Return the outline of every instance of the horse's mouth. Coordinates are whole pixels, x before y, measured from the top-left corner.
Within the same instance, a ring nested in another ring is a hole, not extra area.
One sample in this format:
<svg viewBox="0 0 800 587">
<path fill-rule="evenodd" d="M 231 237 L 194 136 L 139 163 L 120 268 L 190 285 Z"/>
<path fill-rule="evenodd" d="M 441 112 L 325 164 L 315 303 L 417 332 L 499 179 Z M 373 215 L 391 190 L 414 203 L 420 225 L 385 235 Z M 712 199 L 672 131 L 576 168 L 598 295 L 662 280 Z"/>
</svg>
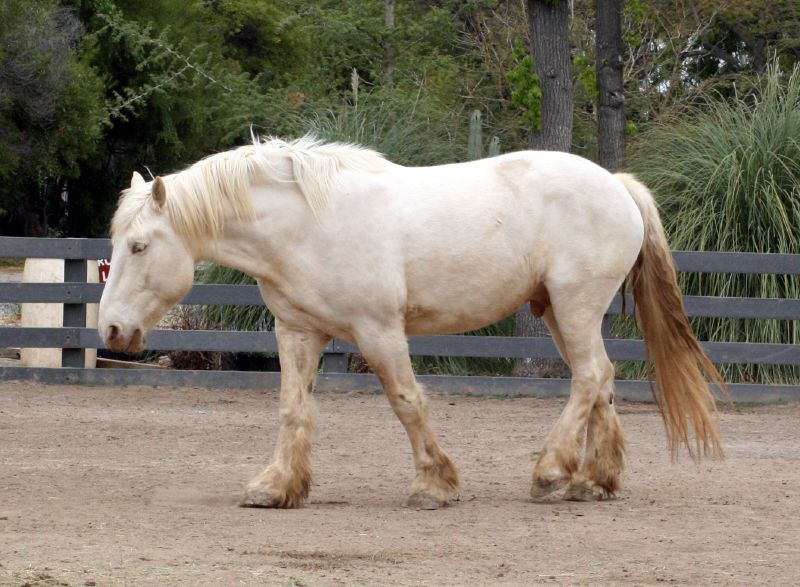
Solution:
<svg viewBox="0 0 800 587">
<path fill-rule="evenodd" d="M 145 346 L 146 340 L 140 329 L 136 329 L 130 338 L 118 335 L 118 331 L 110 330 L 114 336 L 106 336 L 104 341 L 106 345 L 111 351 L 126 354 L 136 354 L 142 351 Z"/>
<path fill-rule="evenodd" d="M 144 338 L 140 338 L 140 339 L 136 344 L 132 343 L 125 352 L 128 354 L 137 354 L 143 351 L 145 347 L 145 342 L 146 342 Z"/>
</svg>

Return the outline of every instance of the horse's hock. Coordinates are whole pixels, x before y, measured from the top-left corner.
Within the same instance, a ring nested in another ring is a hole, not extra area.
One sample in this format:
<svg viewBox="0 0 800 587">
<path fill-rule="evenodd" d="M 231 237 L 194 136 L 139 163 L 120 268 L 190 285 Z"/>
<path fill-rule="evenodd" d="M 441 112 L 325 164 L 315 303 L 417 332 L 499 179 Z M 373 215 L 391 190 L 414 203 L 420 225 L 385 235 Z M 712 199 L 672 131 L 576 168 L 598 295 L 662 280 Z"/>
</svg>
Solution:
<svg viewBox="0 0 800 587">
<path fill-rule="evenodd" d="M 35 327 L 58 328 L 63 327 L 63 303 L 22 303 L 21 308 L 21 316 L 22 327 Z M 61 259 L 28 258 L 24 264 L 23 283 L 63 283 L 65 261 Z M 21 364 L 26 367 L 62 367 L 62 348 L 21 348 L 20 353 Z M 96 261 L 86 260 L 86 281 L 90 283 L 99 283 L 98 267 Z M 86 304 L 86 326 L 92 328 L 97 327 L 98 304 Z M 93 368 L 96 364 L 97 349 L 85 349 L 85 368 Z"/>
</svg>

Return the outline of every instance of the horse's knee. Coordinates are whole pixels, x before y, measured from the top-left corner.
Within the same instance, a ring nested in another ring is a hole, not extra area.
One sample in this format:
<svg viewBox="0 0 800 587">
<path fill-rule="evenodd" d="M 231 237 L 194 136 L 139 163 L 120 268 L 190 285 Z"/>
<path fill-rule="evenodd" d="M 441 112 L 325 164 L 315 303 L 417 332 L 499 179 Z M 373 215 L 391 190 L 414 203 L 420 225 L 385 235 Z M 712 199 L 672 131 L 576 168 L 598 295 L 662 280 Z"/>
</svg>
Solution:
<svg viewBox="0 0 800 587">
<path fill-rule="evenodd" d="M 393 386 L 386 386 L 385 390 L 390 404 L 397 417 L 407 426 L 416 426 L 424 422 L 427 417 L 427 399 L 417 383 L 397 389 Z"/>
</svg>

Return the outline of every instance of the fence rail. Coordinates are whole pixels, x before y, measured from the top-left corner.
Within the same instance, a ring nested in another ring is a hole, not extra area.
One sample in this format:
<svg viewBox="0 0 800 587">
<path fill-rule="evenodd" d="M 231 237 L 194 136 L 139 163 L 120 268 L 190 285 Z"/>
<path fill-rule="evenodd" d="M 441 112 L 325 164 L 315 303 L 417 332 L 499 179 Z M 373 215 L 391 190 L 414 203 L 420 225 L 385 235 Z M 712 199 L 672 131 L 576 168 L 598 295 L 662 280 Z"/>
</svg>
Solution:
<svg viewBox="0 0 800 587">
<path fill-rule="evenodd" d="M 179 384 L 235 387 L 276 386 L 278 374 L 260 373 L 156 370 L 82 369 L 84 348 L 104 348 L 96 330 L 85 327 L 86 304 L 99 302 L 104 285 L 85 283 L 85 261 L 109 257 L 112 249 L 108 239 L 39 239 L 0 237 L 0 257 L 65 259 L 65 283 L 0 283 L 0 302 L 64 303 L 64 328 L 0 327 L 0 347 L 64 348 L 64 369 L 50 369 L 15 367 L 0 368 L 0 380 L 25 379 L 48 382 Z M 409 338 L 410 354 L 421 356 L 537 358 L 556 359 L 559 355 L 550 338 L 459 336 L 423 336 Z M 192 331 L 154 330 L 148 337 L 148 348 L 158 350 L 250 352 L 278 352 L 274 332 Z M 800 275 L 800 255 L 737 253 L 674 252 L 675 263 L 681 272 Z M 753 319 L 800 320 L 800 300 L 784 299 L 723 298 L 687 295 L 684 299 L 689 316 Z M 533 395 L 546 396 L 568 392 L 568 381 L 491 377 L 426 376 L 421 379 L 430 387 L 463 393 Z M 800 365 L 800 345 L 755 343 L 706 342 L 702 345 L 714 363 L 732 363 Z M 376 388 L 377 382 L 370 376 L 346 373 L 345 356 L 358 350 L 345 342 L 335 340 L 325 348 L 321 386 L 346 388 Z M 195 285 L 181 304 L 261 305 L 262 301 L 257 286 Z M 744 401 L 800 399 L 800 386 L 752 385 L 732 385 L 733 397 Z M 606 339 L 606 346 L 611 360 L 645 360 L 644 346 L 641 340 Z M 617 382 L 622 396 L 642 399 L 650 395 L 646 382 Z M 610 305 L 608 315 L 620 314 L 622 303 L 619 294 Z M 626 307 L 633 308 L 632 298 L 628 296 Z"/>
<path fill-rule="evenodd" d="M 481 357 L 486 358 L 526 358 L 559 359 L 559 353 L 550 338 L 500 337 L 441 335 L 409 337 L 409 351 L 412 356 Z M 176 350 L 189 351 L 249 352 L 277 353 L 277 344 L 274 332 L 254 332 L 203 330 L 154 330 L 148 335 L 147 349 L 162 351 Z M 59 348 L 105 348 L 95 328 L 14 328 L 0 329 L 0 347 Z M 800 365 L 800 345 L 789 345 L 754 343 L 702 342 L 702 346 L 712 361 L 718 363 L 767 364 Z M 611 360 L 645 361 L 644 344 L 641 340 L 605 339 L 605 347 Z M 359 349 L 347 343 L 335 340 L 324 349 L 326 354 L 344 354 L 357 353 Z"/>
<path fill-rule="evenodd" d="M 723 317 L 753 319 L 797 320 L 800 315 L 800 300 L 786 299 L 762 299 L 731 297 L 684 296 L 684 302 L 688 315 L 692 317 Z M 82 303 L 99 303 L 104 285 L 94 283 L 0 283 L 0 302 Z M 215 304 L 236 305 L 259 305 L 263 303 L 257 286 L 251 285 L 232 286 L 228 285 L 196 284 L 180 303 L 184 305 L 211 305 Z M 621 296 L 617 295 L 608 310 L 608 315 L 617 315 L 621 313 Z M 627 314 L 633 307 L 633 298 L 629 293 L 626 297 Z"/>
</svg>

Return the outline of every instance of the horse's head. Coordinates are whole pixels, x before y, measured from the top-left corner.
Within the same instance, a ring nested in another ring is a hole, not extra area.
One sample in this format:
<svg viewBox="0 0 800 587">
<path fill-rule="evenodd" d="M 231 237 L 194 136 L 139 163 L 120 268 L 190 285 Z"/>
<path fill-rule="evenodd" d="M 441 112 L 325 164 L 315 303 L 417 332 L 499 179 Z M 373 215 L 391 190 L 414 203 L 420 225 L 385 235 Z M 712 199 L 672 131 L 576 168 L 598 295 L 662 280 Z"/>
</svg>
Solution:
<svg viewBox="0 0 800 587">
<path fill-rule="evenodd" d="M 167 192 L 165 182 L 159 177 L 148 185 L 138 173 L 134 173 L 129 191 L 121 199 L 114 223 L 111 267 L 99 307 L 99 333 L 106 345 L 114 351 L 132 353 L 140 351 L 144 346 L 146 334 L 192 287 L 195 262 L 194 256 L 172 224 L 167 208 Z"/>
</svg>

